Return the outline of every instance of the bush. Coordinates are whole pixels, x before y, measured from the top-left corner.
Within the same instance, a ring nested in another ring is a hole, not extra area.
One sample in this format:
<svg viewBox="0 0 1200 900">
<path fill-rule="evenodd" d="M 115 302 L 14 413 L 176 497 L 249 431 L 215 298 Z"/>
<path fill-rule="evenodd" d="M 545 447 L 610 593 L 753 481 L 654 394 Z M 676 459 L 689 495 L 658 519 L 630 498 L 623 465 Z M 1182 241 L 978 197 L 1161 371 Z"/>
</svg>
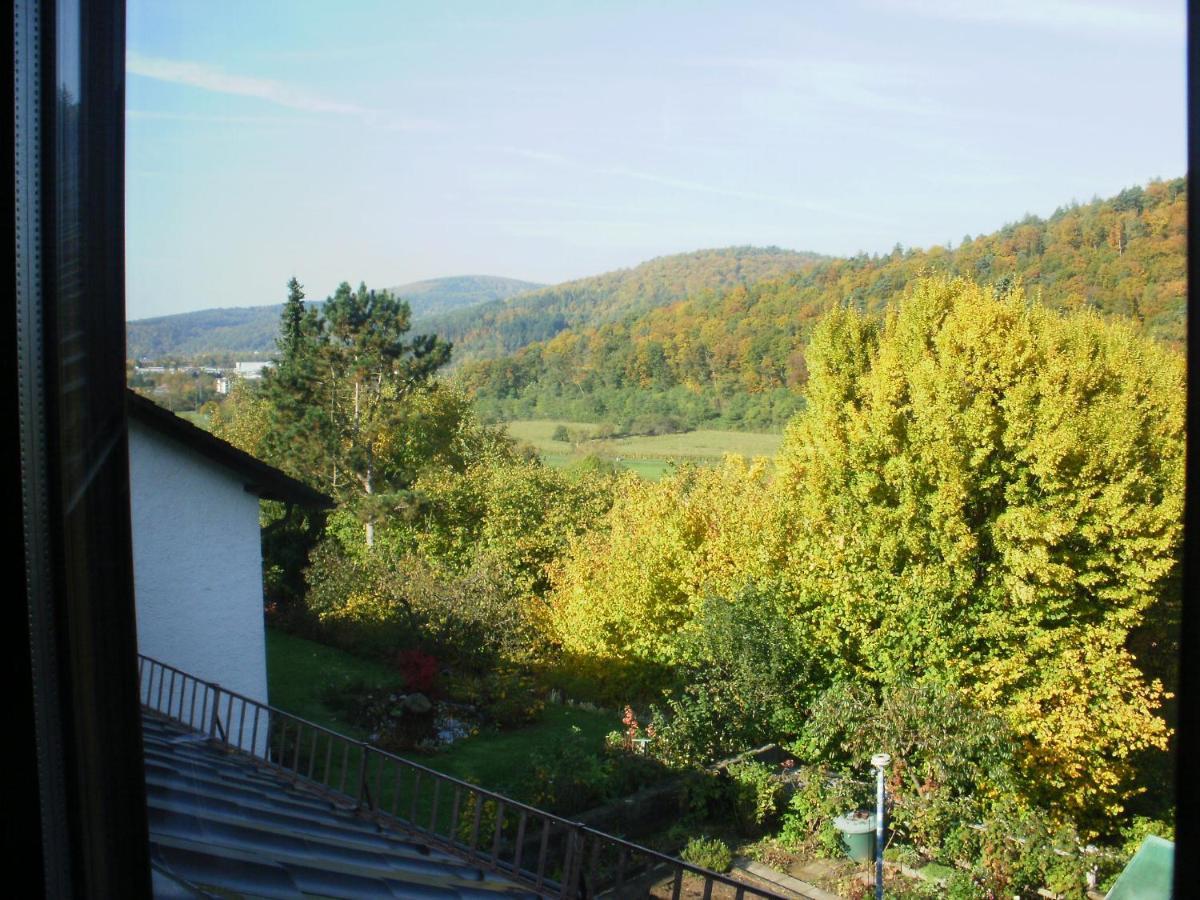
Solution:
<svg viewBox="0 0 1200 900">
<path fill-rule="evenodd" d="M 606 798 L 610 769 L 607 760 L 593 749 L 577 726 L 571 726 L 570 731 L 554 747 L 534 752 L 529 761 L 526 792 L 532 804 L 553 813 L 560 814 L 576 813 L 597 805 Z"/>
<path fill-rule="evenodd" d="M 720 821 L 728 816 L 731 799 L 731 783 L 726 779 L 711 771 L 703 769 L 691 769 L 686 771 L 680 793 L 681 821 L 697 827 L 711 821 Z"/>
<path fill-rule="evenodd" d="M 1042 887 L 1067 900 L 1083 900 L 1086 896 L 1086 875 L 1090 863 L 1079 855 L 1079 838 L 1072 828 L 1053 825 L 1043 813 L 1025 808 L 1011 801 L 1001 801 L 994 806 L 980 830 L 960 825 L 947 839 L 947 847 L 956 862 L 967 870 L 953 875 L 947 885 L 947 896 L 969 900 L 1006 896 L 1034 897 Z"/>
<path fill-rule="evenodd" d="M 1138 850 L 1148 835 L 1155 835 L 1174 842 L 1174 826 L 1172 822 L 1136 816 L 1121 832 L 1121 842 L 1119 847 L 1112 851 L 1101 854 L 1098 859 L 1098 882 L 1101 889 L 1105 891 L 1109 890 L 1116 879 Z"/>
<path fill-rule="evenodd" d="M 438 671 L 438 663 L 436 658 L 431 655 L 420 650 L 411 649 L 401 651 L 396 655 L 395 665 L 404 678 L 406 690 L 428 693 L 432 690 Z"/>
<path fill-rule="evenodd" d="M 565 425 L 559 424 L 554 430 L 552 434 L 551 439 L 555 441 L 565 442 L 569 443 L 571 441 L 571 437 L 570 433 Z"/>
<path fill-rule="evenodd" d="M 662 730 L 662 752 L 676 764 L 708 764 L 720 757 L 796 735 L 801 729 L 805 697 L 811 697 L 820 683 L 811 656 L 800 647 L 788 619 L 779 615 L 772 594 L 758 589 L 747 589 L 731 600 L 712 596 L 702 603 L 693 628 L 683 637 L 683 651 L 688 661 L 686 673 L 687 684 L 680 695 L 668 703 L 672 716 Z"/>
<path fill-rule="evenodd" d="M 950 830 L 961 821 L 979 822 L 984 815 L 983 796 L 1014 796 L 1014 740 L 1004 720 L 973 707 L 961 691 L 933 680 L 887 688 L 879 700 L 864 686 L 839 682 L 815 702 L 795 752 L 801 757 L 832 763 L 851 761 L 862 766 L 875 752 L 886 751 L 893 757 L 888 773 L 888 793 L 892 805 L 889 817 L 893 827 L 925 852 L 937 854 Z"/>
<path fill-rule="evenodd" d="M 694 865 L 720 873 L 726 872 L 731 868 L 733 856 L 729 846 L 719 839 L 715 838 L 694 837 L 690 840 L 681 852 L 681 858 Z"/>
<path fill-rule="evenodd" d="M 732 783 L 733 819 L 740 833 L 748 835 L 753 833 L 776 820 L 779 815 L 783 796 L 783 785 L 775 776 L 771 768 L 756 760 L 728 765 L 727 772 Z"/>
<path fill-rule="evenodd" d="M 693 664 L 683 645 L 690 634 L 704 631 L 696 616 L 707 595 L 735 598 L 757 569 L 769 572 L 770 564 L 760 551 L 764 530 L 764 508 L 768 506 L 766 465 L 729 457 L 719 466 L 701 468 L 688 466 L 655 483 L 626 476 L 615 481 L 615 498 L 610 511 L 587 532 L 573 539 L 557 564 L 550 568 L 552 586 L 541 622 L 548 640 L 571 658 L 593 657 L 598 664 L 623 663 L 607 680 L 623 674 L 631 662 L 658 673 Z M 653 686 L 657 692 L 678 684 L 672 680 Z M 633 696 L 633 685 L 625 685 L 626 697 Z M 709 660 L 696 658 L 697 669 Z"/>
<path fill-rule="evenodd" d="M 870 801 L 870 786 L 855 783 L 847 777 L 831 777 L 819 767 L 811 766 L 798 771 L 798 787 L 791 797 L 783 817 L 783 826 L 778 839 L 784 846 L 797 851 L 820 852 L 830 857 L 840 857 L 844 851 L 842 837 L 833 824 L 835 818 L 868 805 Z"/>
<path fill-rule="evenodd" d="M 519 727 L 536 721 L 545 708 L 545 692 L 528 673 L 509 667 L 502 667 L 485 675 L 483 680 L 485 693 L 483 699 L 486 712 L 496 726 L 502 729 Z"/>
<path fill-rule="evenodd" d="M 348 651 L 392 661 L 400 651 L 419 649 L 455 665 L 484 672 L 505 659 L 520 656 L 528 643 L 529 631 L 521 602 L 498 568 L 481 559 L 464 572 L 447 572 L 413 555 L 378 546 L 369 552 L 348 551 L 335 536 L 324 540 L 313 553 L 307 576 L 309 587 L 308 606 L 320 623 L 326 639 Z"/>
</svg>

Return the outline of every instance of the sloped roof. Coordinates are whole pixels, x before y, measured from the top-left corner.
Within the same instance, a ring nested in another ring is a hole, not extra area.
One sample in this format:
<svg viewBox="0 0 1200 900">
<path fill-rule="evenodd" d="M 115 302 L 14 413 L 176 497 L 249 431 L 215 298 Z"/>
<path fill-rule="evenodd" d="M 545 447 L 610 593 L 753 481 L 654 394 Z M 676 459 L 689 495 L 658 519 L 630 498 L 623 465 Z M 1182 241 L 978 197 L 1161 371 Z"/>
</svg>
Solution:
<svg viewBox="0 0 1200 900">
<path fill-rule="evenodd" d="M 131 390 L 126 390 L 127 409 L 131 418 L 209 459 L 231 470 L 244 480 L 248 489 L 264 499 L 284 501 L 317 508 L 328 508 L 334 504 L 330 498 L 278 469 L 267 464 Z"/>
<path fill-rule="evenodd" d="M 187 896 L 187 888 L 219 892 L 219 896 L 276 897 L 340 897 L 466 898 L 492 900 L 537 896 L 525 889 L 428 846 L 403 832 L 391 831 L 294 784 L 248 758 L 232 753 L 163 717 L 143 711 L 146 782 L 151 853 L 157 881 L 177 888 L 176 896 Z"/>
</svg>

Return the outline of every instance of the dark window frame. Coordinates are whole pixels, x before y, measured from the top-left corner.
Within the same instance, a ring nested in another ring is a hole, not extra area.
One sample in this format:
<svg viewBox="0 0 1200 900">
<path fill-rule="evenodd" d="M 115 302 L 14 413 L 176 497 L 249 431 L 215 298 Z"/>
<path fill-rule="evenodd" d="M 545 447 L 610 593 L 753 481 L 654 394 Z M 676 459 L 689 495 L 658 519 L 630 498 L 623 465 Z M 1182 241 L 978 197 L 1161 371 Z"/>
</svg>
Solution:
<svg viewBox="0 0 1200 900">
<path fill-rule="evenodd" d="M 42 884 L 46 896 L 150 897 L 150 869 L 137 680 L 124 385 L 124 3 L 120 0 L 16 0 L 12 6 L 13 188 L 15 315 L 8 323 L 12 381 L 7 448 L 17 484 L 10 484 L 10 522 L 19 523 L 26 603 L 9 603 L 11 633 L 24 637 L 24 650 L 12 655 L 11 674 L 23 678 L 28 691 L 18 691 L 22 715 L 12 735 L 24 764 L 36 763 L 25 779 L 28 799 L 6 808 L 6 849 L 27 879 L 9 874 L 13 884 Z"/>
</svg>

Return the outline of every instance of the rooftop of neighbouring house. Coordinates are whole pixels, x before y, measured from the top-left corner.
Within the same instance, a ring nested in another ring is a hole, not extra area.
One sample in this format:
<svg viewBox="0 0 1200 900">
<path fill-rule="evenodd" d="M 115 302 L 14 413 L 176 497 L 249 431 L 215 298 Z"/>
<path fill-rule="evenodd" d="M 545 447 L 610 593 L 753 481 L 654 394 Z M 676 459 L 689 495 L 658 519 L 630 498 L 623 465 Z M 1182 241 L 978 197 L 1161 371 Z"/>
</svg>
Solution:
<svg viewBox="0 0 1200 900">
<path fill-rule="evenodd" d="M 155 897 L 340 897 L 467 898 L 493 900 L 535 896 L 527 890 L 429 846 L 400 830 L 391 830 L 290 781 L 251 760 L 155 714 L 143 712 L 145 771 Z"/>
<path fill-rule="evenodd" d="M 283 501 L 320 509 L 332 506 L 332 500 L 327 496 L 173 413 L 131 390 L 126 390 L 126 402 L 130 419 L 194 452 L 223 466 L 243 479 L 247 489 L 264 499 Z"/>
</svg>

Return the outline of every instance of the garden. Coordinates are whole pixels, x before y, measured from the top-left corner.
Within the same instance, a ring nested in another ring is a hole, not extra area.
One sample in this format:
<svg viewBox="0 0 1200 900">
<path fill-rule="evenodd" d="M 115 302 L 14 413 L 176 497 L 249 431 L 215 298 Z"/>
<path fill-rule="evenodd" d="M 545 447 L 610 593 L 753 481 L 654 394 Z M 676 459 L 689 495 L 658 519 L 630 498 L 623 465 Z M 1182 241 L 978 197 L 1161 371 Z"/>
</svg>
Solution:
<svg viewBox="0 0 1200 900">
<path fill-rule="evenodd" d="M 797 739 L 784 745 L 771 744 L 707 766 L 689 749 L 704 743 L 688 729 L 711 729 L 686 704 L 642 722 L 632 706 L 611 710 L 521 682 L 463 679 L 410 654 L 390 666 L 274 629 L 268 629 L 268 662 L 272 702 L 315 722 L 375 744 L 430 768 L 719 871 L 780 891 L 817 889 L 845 898 L 871 895 L 874 846 L 874 780 L 866 760 L 879 745 L 900 750 L 887 775 L 886 881 L 889 897 L 981 897 L 1002 889 L 1021 896 L 1043 890 L 1058 898 L 1085 897 L 1089 888 L 1104 890 L 1149 833 L 1171 835 L 1159 822 L 1139 816 L 1106 848 L 1087 843 L 1078 832 L 1013 799 L 1013 753 L 1002 722 L 973 712 L 954 692 L 932 685 L 891 692 L 877 708 L 864 692 L 842 685 L 816 702 Z M 724 681 L 729 691 L 746 691 L 750 685 Z M 462 727 L 446 727 L 448 709 Z"/>
</svg>

